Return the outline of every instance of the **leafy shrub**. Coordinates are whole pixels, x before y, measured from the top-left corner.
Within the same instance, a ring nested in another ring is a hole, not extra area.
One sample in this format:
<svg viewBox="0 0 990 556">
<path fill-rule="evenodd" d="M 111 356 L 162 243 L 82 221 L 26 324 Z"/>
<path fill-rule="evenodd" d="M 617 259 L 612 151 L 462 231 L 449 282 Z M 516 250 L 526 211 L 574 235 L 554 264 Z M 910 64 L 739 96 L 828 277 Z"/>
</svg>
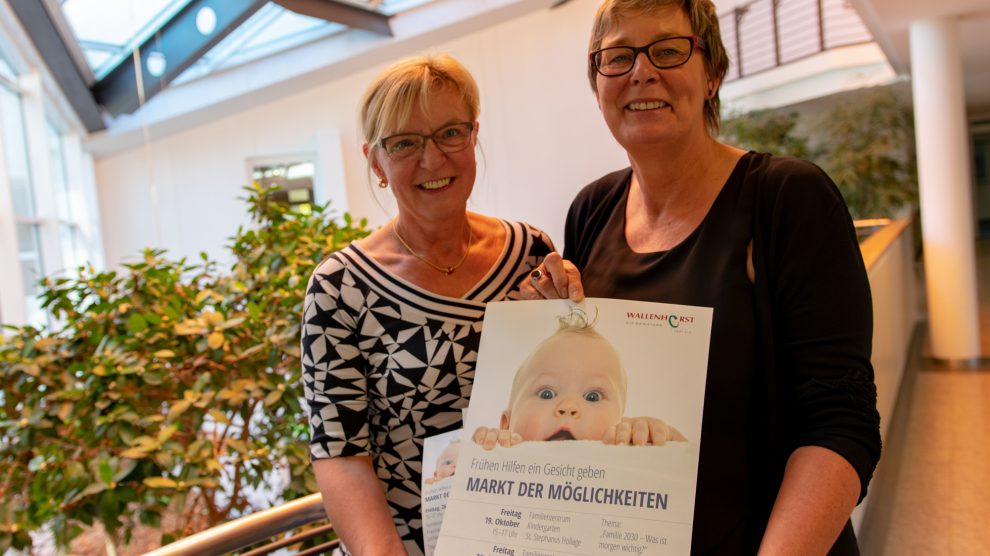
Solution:
<svg viewBox="0 0 990 556">
<path fill-rule="evenodd" d="M 910 110 L 901 105 L 889 89 L 878 89 L 864 92 L 855 102 L 840 103 L 819 125 L 825 151 L 818 162 L 837 184 L 855 218 L 889 217 L 917 203 L 917 177 L 914 153 L 914 137 L 913 120 Z"/>
<path fill-rule="evenodd" d="M 744 149 L 769 153 L 780 156 L 787 156 L 805 159 L 810 159 L 814 156 L 808 145 L 808 139 L 795 134 L 794 130 L 800 118 L 799 114 L 795 112 L 786 113 L 772 110 L 759 110 L 733 116 L 726 119 L 722 126 L 722 137 L 724 141 Z"/>
<path fill-rule="evenodd" d="M 246 494 L 260 487 L 274 489 L 272 504 L 317 490 L 308 464 L 306 419 L 301 398 L 299 351 L 299 322 L 306 277 L 321 259 L 368 233 L 365 220 L 355 223 L 345 213 L 342 224 L 334 223 L 326 207 L 315 207 L 311 214 L 297 214 L 271 200 L 272 189 L 250 186 L 247 200 L 254 227 L 237 231 L 230 247 L 236 263 L 224 273 L 204 255 L 198 263 L 167 259 L 163 251 L 149 249 L 123 272 L 80 269 L 79 277 L 44 280 L 43 303 L 62 324 L 54 331 L 14 327 L 0 345 L 0 463 L 0 551 L 30 546 L 28 531 L 47 526 L 62 547 L 81 531 L 80 524 L 101 523 L 117 544 L 126 544 L 136 523 L 158 526 L 162 513 L 171 508 L 183 517 L 178 529 L 164 533 L 163 542 L 253 510 Z"/>
<path fill-rule="evenodd" d="M 836 182 L 854 218 L 888 217 L 914 205 L 917 200 L 917 176 L 913 153 L 914 133 L 910 110 L 901 105 L 888 87 L 858 92 L 850 101 L 842 102 L 814 123 L 812 135 L 804 137 L 795 131 L 802 116 L 795 112 L 764 110 L 731 116 L 723 124 L 722 140 L 739 147 L 784 156 L 792 156 L 816 162 Z"/>
</svg>

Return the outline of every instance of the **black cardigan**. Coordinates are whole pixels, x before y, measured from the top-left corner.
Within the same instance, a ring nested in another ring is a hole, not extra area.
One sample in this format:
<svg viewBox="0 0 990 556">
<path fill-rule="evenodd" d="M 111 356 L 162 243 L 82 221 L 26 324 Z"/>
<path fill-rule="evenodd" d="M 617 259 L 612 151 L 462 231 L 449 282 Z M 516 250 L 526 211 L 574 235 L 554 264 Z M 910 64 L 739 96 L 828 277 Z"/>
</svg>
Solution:
<svg viewBox="0 0 990 556">
<path fill-rule="evenodd" d="M 800 160 L 749 153 L 741 159 L 721 194 L 739 195 L 737 201 L 716 199 L 724 216 L 726 207 L 742 213 L 750 237 L 734 238 L 733 245 L 744 245 L 752 238 L 755 282 L 752 288 L 753 324 L 755 328 L 755 362 L 749 365 L 756 385 L 747 403 L 748 417 L 763 432 L 747 435 L 746 454 L 732 453 L 719 444 L 718 432 L 704 429 L 692 553 L 755 553 L 781 482 L 787 459 L 796 447 L 812 445 L 828 448 L 848 460 L 860 477 L 862 500 L 880 453 L 879 420 L 870 354 L 872 345 L 872 305 L 868 280 L 852 222 L 838 189 L 818 167 Z M 631 172 L 628 168 L 600 178 L 580 192 L 571 207 L 566 222 L 564 255 L 582 270 L 602 275 L 602 268 L 592 269 L 596 245 L 614 212 L 623 210 Z M 754 498 L 746 503 L 746 515 L 727 517 L 725 507 L 716 512 L 699 505 L 717 498 L 718 493 L 704 493 L 706 478 L 747 456 L 753 469 L 747 475 Z M 858 554 L 852 529 L 848 525 L 831 553 Z M 694 246 L 693 256 L 703 255 L 723 246 L 710 240 L 708 246 Z M 717 380 L 727 371 L 709 368 L 708 381 Z M 681 303 L 682 299 L 647 299 L 651 301 Z M 588 296 L 599 296 L 598 291 L 585 289 Z M 720 410 L 706 402 L 706 412 Z M 713 318 L 720 318 L 717 305 Z"/>
</svg>

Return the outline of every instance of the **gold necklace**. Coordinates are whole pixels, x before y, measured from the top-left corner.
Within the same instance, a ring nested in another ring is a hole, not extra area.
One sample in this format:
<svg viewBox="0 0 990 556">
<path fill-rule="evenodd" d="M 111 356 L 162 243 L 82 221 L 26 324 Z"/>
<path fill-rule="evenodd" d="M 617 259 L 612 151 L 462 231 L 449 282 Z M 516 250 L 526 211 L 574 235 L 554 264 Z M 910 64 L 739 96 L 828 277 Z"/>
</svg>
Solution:
<svg viewBox="0 0 990 556">
<path fill-rule="evenodd" d="M 393 234 L 396 238 L 412 255 L 432 268 L 448 276 L 464 263 L 470 250 L 471 244 L 473 240 L 473 230 L 469 222 L 467 223 L 469 231 L 467 245 L 460 259 L 454 264 L 448 267 L 441 266 L 431 261 L 425 257 L 415 252 L 401 236 L 398 232 L 394 221 L 392 227 Z"/>
</svg>

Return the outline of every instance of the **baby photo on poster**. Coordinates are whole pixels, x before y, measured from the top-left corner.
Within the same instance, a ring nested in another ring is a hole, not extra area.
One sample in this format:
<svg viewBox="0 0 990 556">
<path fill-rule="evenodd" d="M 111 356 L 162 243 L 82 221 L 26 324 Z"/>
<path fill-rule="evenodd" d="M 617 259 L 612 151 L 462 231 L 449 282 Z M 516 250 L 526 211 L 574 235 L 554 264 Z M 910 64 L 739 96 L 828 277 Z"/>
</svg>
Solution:
<svg viewBox="0 0 990 556">
<path fill-rule="evenodd" d="M 572 554 L 683 554 L 689 550 L 712 313 L 710 308 L 608 299 L 587 299 L 579 304 L 559 300 L 492 303 L 486 312 L 473 393 L 458 451 L 458 461 L 436 550 L 438 555 L 519 553 Z"/>
</svg>

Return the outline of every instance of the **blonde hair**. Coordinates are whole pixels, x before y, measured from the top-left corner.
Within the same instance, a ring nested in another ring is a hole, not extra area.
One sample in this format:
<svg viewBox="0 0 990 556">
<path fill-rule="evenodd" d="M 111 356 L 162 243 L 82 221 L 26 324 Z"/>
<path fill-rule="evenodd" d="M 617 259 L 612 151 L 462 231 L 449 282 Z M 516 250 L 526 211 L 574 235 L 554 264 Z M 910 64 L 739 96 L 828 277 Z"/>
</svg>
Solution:
<svg viewBox="0 0 990 556">
<path fill-rule="evenodd" d="M 718 82 L 720 88 L 729 65 L 728 55 L 722 41 L 716 7 L 711 0 L 605 0 L 598 9 L 593 23 L 591 37 L 589 42 L 588 77 L 593 91 L 597 94 L 597 72 L 590 58 L 590 53 L 600 49 L 605 35 L 623 18 L 631 15 L 654 14 L 664 8 L 675 6 L 681 8 L 688 17 L 692 28 L 692 32 L 704 41 L 704 50 L 694 52 L 704 56 L 706 72 L 710 79 Z M 717 135 L 720 127 L 720 101 L 717 87 L 705 102 L 704 115 L 707 129 L 712 136 Z"/>
<path fill-rule="evenodd" d="M 438 90 L 448 87 L 459 93 L 468 110 L 471 122 L 477 120 L 480 110 L 480 96 L 477 84 L 466 67 L 448 54 L 405 58 L 386 68 L 373 80 L 362 98 L 360 116 L 364 138 L 370 147 L 374 147 L 389 134 L 395 132 L 407 122 L 414 106 L 418 106 L 424 113 L 429 114 L 429 100 Z"/>
</svg>

